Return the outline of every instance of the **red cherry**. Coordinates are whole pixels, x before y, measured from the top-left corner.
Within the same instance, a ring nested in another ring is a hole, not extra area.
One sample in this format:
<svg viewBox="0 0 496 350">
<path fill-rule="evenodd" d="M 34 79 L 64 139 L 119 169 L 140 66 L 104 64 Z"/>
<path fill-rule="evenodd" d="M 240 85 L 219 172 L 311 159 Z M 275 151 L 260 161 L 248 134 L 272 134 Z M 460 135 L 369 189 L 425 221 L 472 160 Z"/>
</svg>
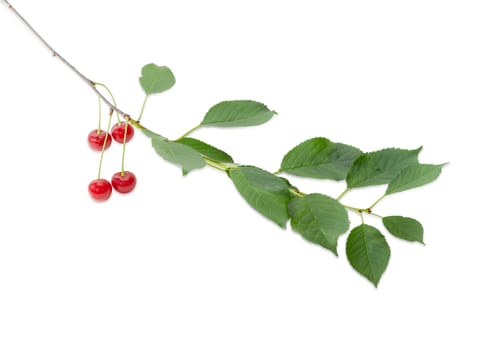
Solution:
<svg viewBox="0 0 496 350">
<path fill-rule="evenodd" d="M 88 190 L 90 195 L 94 200 L 99 201 L 103 201 L 107 200 L 110 196 L 112 192 L 112 187 L 109 181 L 108 181 L 104 179 L 97 179 L 92 181 L 91 181 L 88 187 Z"/>
<path fill-rule="evenodd" d="M 103 146 L 105 142 L 105 149 L 109 148 L 112 142 L 112 138 L 110 134 L 108 136 L 106 142 L 105 141 L 106 132 L 102 130 L 99 131 L 95 129 L 88 134 L 88 143 L 91 149 L 98 151 L 102 151 Z"/>
<path fill-rule="evenodd" d="M 121 122 L 116 124 L 112 127 L 111 132 L 112 136 L 116 142 L 123 143 L 124 143 L 124 137 L 126 132 L 125 130 L 127 125 L 126 143 L 127 142 L 128 142 L 133 138 L 134 134 L 134 128 L 129 124 L 125 122 Z"/>
<path fill-rule="evenodd" d="M 128 171 L 124 171 L 124 173 L 120 172 L 114 174 L 111 181 L 112 181 L 112 185 L 115 190 L 120 193 L 128 193 L 132 191 L 135 187 L 137 182 L 136 177 L 133 173 Z"/>
</svg>

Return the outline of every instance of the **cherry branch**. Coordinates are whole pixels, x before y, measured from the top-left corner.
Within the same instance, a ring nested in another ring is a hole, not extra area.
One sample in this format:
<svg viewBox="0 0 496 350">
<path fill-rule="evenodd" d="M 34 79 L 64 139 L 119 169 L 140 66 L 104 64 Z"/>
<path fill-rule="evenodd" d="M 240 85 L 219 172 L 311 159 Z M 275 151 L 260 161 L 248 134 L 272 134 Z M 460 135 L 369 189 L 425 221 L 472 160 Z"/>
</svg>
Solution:
<svg viewBox="0 0 496 350">
<path fill-rule="evenodd" d="M 405 191 L 432 182 L 439 176 L 444 165 L 422 164 L 418 163 L 418 154 L 421 148 L 410 150 L 391 148 L 365 153 L 353 146 L 331 142 L 327 138 L 318 137 L 307 140 L 296 146 L 285 155 L 277 172 L 270 173 L 258 167 L 236 164 L 228 154 L 199 140 L 185 138 L 198 128 L 211 125 L 220 126 L 252 126 L 266 122 L 276 113 L 257 101 L 223 101 L 209 110 L 200 124 L 186 132 L 178 140 L 172 141 L 145 128 L 140 122 L 148 95 L 165 91 L 174 85 L 176 79 L 168 68 L 150 64 L 143 67 L 140 83 L 146 95 L 139 117 L 135 119 L 117 107 L 112 94 L 105 85 L 89 79 L 57 52 L 7 0 L 0 0 L 38 39 L 50 52 L 89 86 L 98 97 L 100 108 L 102 100 L 110 109 L 110 114 L 116 113 L 152 139 L 152 146 L 163 159 L 181 166 L 184 174 L 191 170 L 200 168 L 206 165 L 228 174 L 241 196 L 258 212 L 284 229 L 290 219 L 292 229 L 309 241 L 320 245 L 337 255 L 338 238 L 351 227 L 347 211 L 355 212 L 361 219 L 361 225 L 353 228 L 347 238 L 346 251 L 348 259 L 354 269 L 373 283 L 376 287 L 389 262 L 390 249 L 385 238 L 377 228 L 365 224 L 364 215 L 368 214 L 379 218 L 391 234 L 404 240 L 423 243 L 423 227 L 416 219 L 400 216 L 381 216 L 373 212 L 376 205 L 389 194 Z M 88 188 L 92 197 L 97 200 L 108 200 L 113 187 L 118 192 L 127 193 L 135 187 L 136 177 L 130 172 L 124 171 L 124 157 L 128 124 L 124 131 L 121 170 L 112 177 L 112 183 L 100 177 L 101 166 L 112 118 L 109 118 L 107 132 L 101 146 L 100 164 L 97 180 L 92 181 Z M 340 180 L 346 180 L 347 187 L 336 199 L 320 193 L 303 193 L 284 178 L 278 176 L 282 172 L 311 178 Z M 340 202 L 352 188 L 388 184 L 387 191 L 368 208 L 351 207 Z M 97 88 L 105 88 L 110 96 L 110 102 Z M 320 160 L 327 159 L 327 163 Z"/>
<path fill-rule="evenodd" d="M 125 112 L 118 108 L 103 95 L 96 87 L 96 83 L 87 77 L 76 68 L 54 49 L 33 27 L 10 3 L 8 0 L 1 0 L 12 12 L 18 19 L 25 24 L 28 28 L 48 50 L 52 53 L 53 57 L 57 58 L 72 71 L 91 88 L 96 95 L 109 107 L 112 113 L 114 111 L 133 124 L 141 128 L 143 128 L 138 122 L 131 118 L 129 114 Z"/>
<path fill-rule="evenodd" d="M 69 62 L 52 47 L 33 27 L 10 3 L 8 0 L 1 0 L 29 29 L 42 43 L 52 54 L 56 58 L 57 58 L 72 71 L 91 88 L 96 95 L 109 107 L 111 113 L 115 111 L 117 113 L 134 126 L 143 130 L 149 131 L 147 128 L 140 124 L 139 120 L 134 119 L 127 113 L 118 108 L 104 96 L 101 93 L 96 87 L 99 84 L 88 78 Z M 344 206 L 349 210 L 359 213 L 366 213 L 372 215 L 379 216 L 374 213 L 373 214 L 371 209 L 385 196 L 383 196 L 369 208 L 363 209 L 348 206 Z M 225 171 L 228 169 L 218 165 L 223 165 L 204 157 L 208 165 L 219 170 Z M 186 136 L 199 127 L 198 125 L 184 134 L 180 139 Z M 298 191 L 292 190 L 295 195 L 301 196 L 305 194 Z M 348 189 L 338 197 L 338 200 L 347 193 L 349 189 Z"/>
</svg>

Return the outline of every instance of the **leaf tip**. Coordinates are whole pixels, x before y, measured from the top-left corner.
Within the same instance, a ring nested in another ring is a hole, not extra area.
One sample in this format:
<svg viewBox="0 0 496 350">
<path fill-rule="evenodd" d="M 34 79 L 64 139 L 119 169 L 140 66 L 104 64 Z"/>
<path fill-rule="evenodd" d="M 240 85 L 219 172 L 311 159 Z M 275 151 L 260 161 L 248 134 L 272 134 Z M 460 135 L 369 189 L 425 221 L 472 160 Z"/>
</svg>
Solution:
<svg viewBox="0 0 496 350">
<path fill-rule="evenodd" d="M 287 228 L 287 224 L 289 220 L 289 213 L 287 217 L 288 218 L 280 218 L 276 220 L 277 219 L 273 219 L 272 221 L 283 230 L 286 230 Z"/>
</svg>

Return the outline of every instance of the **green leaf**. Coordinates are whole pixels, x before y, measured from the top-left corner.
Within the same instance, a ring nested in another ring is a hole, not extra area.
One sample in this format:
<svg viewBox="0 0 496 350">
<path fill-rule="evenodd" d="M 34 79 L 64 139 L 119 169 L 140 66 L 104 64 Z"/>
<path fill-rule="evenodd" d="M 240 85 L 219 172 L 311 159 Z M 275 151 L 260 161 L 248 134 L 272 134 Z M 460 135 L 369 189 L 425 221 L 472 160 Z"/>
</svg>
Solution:
<svg viewBox="0 0 496 350">
<path fill-rule="evenodd" d="M 276 112 L 270 110 L 263 104 L 258 102 L 247 100 L 242 100 L 238 101 L 224 101 L 212 107 L 207 113 L 201 123 L 202 126 L 235 127 L 252 126 L 262 124 L 270 120 L 275 113 Z"/>
<path fill-rule="evenodd" d="M 399 216 L 389 216 L 383 218 L 383 223 L 387 230 L 393 235 L 401 239 L 414 242 L 418 242 L 423 243 L 423 228 L 420 222 L 412 218 L 405 217 Z"/>
<path fill-rule="evenodd" d="M 185 175 L 192 170 L 204 167 L 206 164 L 202 156 L 199 152 L 188 146 L 179 143 L 168 141 L 164 139 L 156 138 L 152 138 L 152 145 L 156 152 L 164 159 L 170 162 L 177 164 L 181 166 L 183 170 L 183 174 Z"/>
<path fill-rule="evenodd" d="M 157 139 L 167 140 L 167 138 L 163 137 L 163 136 L 152 131 L 148 129 L 141 127 L 142 128 L 138 128 L 144 135 L 152 139 L 156 138 Z"/>
<path fill-rule="evenodd" d="M 418 155 L 421 149 L 411 150 L 389 148 L 378 151 L 363 154 L 356 159 L 346 179 L 348 188 L 352 188 L 377 185 L 387 184 L 396 177 L 401 170 L 411 165 L 418 164 Z"/>
<path fill-rule="evenodd" d="M 284 229 L 289 218 L 288 211 L 288 205 L 290 198 L 290 193 L 288 187 L 288 183 L 282 179 L 264 170 L 250 166 L 240 166 L 229 171 L 229 174 L 235 186 L 243 198 L 256 210 L 261 214 L 274 222 Z"/>
<path fill-rule="evenodd" d="M 206 143 L 200 140 L 192 138 L 182 138 L 176 141 L 176 142 L 190 147 L 194 149 L 208 158 L 223 163 L 234 163 L 234 162 L 231 156 L 225 152 Z"/>
<path fill-rule="evenodd" d="M 374 227 L 363 224 L 352 230 L 347 240 L 346 251 L 349 262 L 354 269 L 369 280 L 377 287 L 378 283 L 388 264 L 390 256 L 390 249 L 384 236 Z"/>
<path fill-rule="evenodd" d="M 438 178 L 441 173 L 442 168 L 445 164 L 438 165 L 424 164 L 416 164 L 407 167 L 404 169 L 390 182 L 386 191 L 386 194 L 390 194 L 399 192 L 422 186 L 431 182 Z"/>
<path fill-rule="evenodd" d="M 175 83 L 175 78 L 172 72 L 168 67 L 162 66 L 158 66 L 155 64 L 151 63 L 144 66 L 141 71 L 141 76 L 139 79 L 142 88 L 147 95 L 159 93 L 163 92 L 171 88 Z"/>
<path fill-rule="evenodd" d="M 306 239 L 332 251 L 337 255 L 337 247 L 338 237 L 349 229 L 349 221 L 347 211 L 339 202 L 332 198 L 322 194 L 309 194 L 302 197 L 296 197 L 291 200 L 289 204 L 289 212 L 291 219 L 291 225 L 294 231 L 298 232 Z"/>
<path fill-rule="evenodd" d="M 354 147 L 339 143 L 334 143 L 323 137 L 317 137 L 305 141 L 301 143 L 288 152 L 284 157 L 281 164 L 280 170 L 290 174 L 305 177 L 322 179 L 343 180 L 346 176 L 355 160 L 363 153 L 358 149 Z"/>
</svg>

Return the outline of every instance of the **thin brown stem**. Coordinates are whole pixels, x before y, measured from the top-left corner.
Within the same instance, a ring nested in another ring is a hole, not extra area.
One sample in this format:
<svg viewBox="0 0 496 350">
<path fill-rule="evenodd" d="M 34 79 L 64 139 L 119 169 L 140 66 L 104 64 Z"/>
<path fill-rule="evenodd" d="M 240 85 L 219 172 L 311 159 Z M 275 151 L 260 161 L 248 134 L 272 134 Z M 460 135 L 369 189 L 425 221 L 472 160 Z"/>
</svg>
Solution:
<svg viewBox="0 0 496 350">
<path fill-rule="evenodd" d="M 20 19 L 28 28 L 39 40 L 52 54 L 56 58 L 57 58 L 65 65 L 71 70 L 92 89 L 111 110 L 117 113 L 127 120 L 131 119 L 130 115 L 119 109 L 97 90 L 95 86 L 95 82 L 88 78 L 77 69 L 61 55 L 41 36 L 21 14 L 12 6 L 8 0 L 2 0 L 18 19 Z"/>
</svg>

